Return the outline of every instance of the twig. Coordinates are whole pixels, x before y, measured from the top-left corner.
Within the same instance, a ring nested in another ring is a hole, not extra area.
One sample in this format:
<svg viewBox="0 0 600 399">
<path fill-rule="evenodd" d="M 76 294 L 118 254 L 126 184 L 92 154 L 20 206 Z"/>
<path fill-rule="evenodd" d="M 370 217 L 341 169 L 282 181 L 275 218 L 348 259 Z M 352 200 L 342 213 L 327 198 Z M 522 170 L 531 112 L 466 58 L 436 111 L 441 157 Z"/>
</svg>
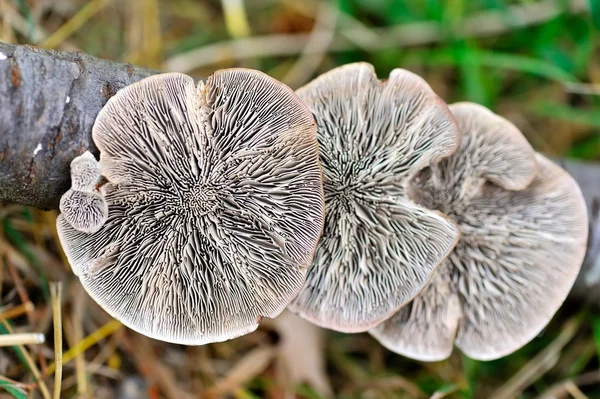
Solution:
<svg viewBox="0 0 600 399">
<path fill-rule="evenodd" d="M 128 46 L 130 53 L 127 57 L 128 61 L 134 63 L 144 63 L 144 65 L 152 67 L 158 67 L 162 61 L 163 44 L 162 39 L 160 21 L 160 13 L 158 0 L 136 0 L 127 2 L 128 24 L 126 28 L 128 42 Z"/>
<path fill-rule="evenodd" d="M 54 376 L 54 399 L 60 399 L 62 376 L 62 329 L 62 318 L 61 307 L 62 289 L 63 287 L 61 282 L 54 282 L 56 283 L 51 283 L 50 288 L 52 302 L 53 318 L 54 340 L 55 366 L 56 370 Z"/>
<path fill-rule="evenodd" d="M 149 340 L 142 336 L 136 336 L 135 345 L 128 337 L 124 337 L 122 342 L 127 352 L 131 355 L 141 374 L 145 374 L 147 378 L 159 386 L 167 398 L 176 399 L 196 399 L 196 396 L 180 389 L 172 371 L 155 358 L 154 352 Z"/>
<path fill-rule="evenodd" d="M 57 209 L 60 198 L 70 185 L 69 164 L 73 158 L 89 150 L 97 155 L 97 150 L 91 137 L 92 126 L 97 115 L 108 99 L 120 89 L 156 72 L 145 70 L 126 63 L 118 63 L 100 59 L 82 53 L 63 51 L 55 51 L 26 45 L 16 46 L 0 43 L 0 115 L 0 173 L 0 202 L 17 203 L 43 209 Z"/>
<path fill-rule="evenodd" d="M 77 284 L 74 286 L 75 292 L 73 296 L 74 302 L 74 308 L 72 319 L 73 337 L 77 347 L 81 341 L 82 343 L 83 335 L 83 327 L 82 323 L 85 304 L 87 296 L 85 295 L 81 286 Z M 85 368 L 85 351 L 80 351 L 75 354 L 77 382 L 77 391 L 79 395 L 83 395 L 87 394 L 87 376 Z"/>
<path fill-rule="evenodd" d="M 578 387 L 600 383 L 600 370 L 594 370 L 577 376 L 571 379 L 556 384 L 552 386 L 538 397 L 538 399 L 556 399 L 565 397 L 569 397 L 568 396 L 570 392 L 569 389 L 572 389 L 571 384 Z"/>
<path fill-rule="evenodd" d="M 43 334 L 39 333 L 17 333 L 13 334 L 0 335 L 0 347 L 13 346 L 17 345 L 40 344 L 45 342 L 45 338 Z"/>
<path fill-rule="evenodd" d="M 575 82 L 569 82 L 565 84 L 565 91 L 569 93 L 584 95 L 596 95 L 596 96 L 600 95 L 600 84 L 579 83 Z"/>
<path fill-rule="evenodd" d="M 459 390 L 460 387 L 458 385 L 454 385 L 444 390 L 439 390 L 435 392 L 434 393 L 430 398 L 431 399 L 441 399 Z"/>
<path fill-rule="evenodd" d="M 8 320 L 14 318 L 19 317 L 26 313 L 32 312 L 35 308 L 32 302 L 26 302 L 6 310 L 0 313 L 0 318 Z M 2 265 L 0 262 L 0 266 Z M 1 285 L 1 278 L 0 283 Z"/>
<path fill-rule="evenodd" d="M 101 367 L 111 356 L 117 356 L 115 352 L 119 345 L 119 340 L 121 339 L 123 330 L 119 329 L 111 336 L 107 343 L 102 346 L 99 352 L 89 363 L 89 369 Z M 115 371 L 118 372 L 118 371 L 115 367 Z"/>
<path fill-rule="evenodd" d="M 14 284 L 22 304 L 31 303 L 28 295 L 24 285 L 12 261 L 11 257 L 11 253 L 7 253 L 6 257 L 8 268 L 9 273 Z M 26 312 L 29 324 L 32 325 L 34 324 L 34 317 L 33 310 Z M 5 248 L 9 249 L 8 245 L 4 244 Z"/>
<path fill-rule="evenodd" d="M 122 328 L 122 324 L 118 321 L 113 319 L 85 338 L 81 340 L 73 347 L 63 354 L 63 366 L 72 360 L 80 353 L 82 353 L 100 341 L 121 328 Z M 51 363 L 48 367 L 48 374 L 52 374 L 55 370 L 56 365 Z"/>
<path fill-rule="evenodd" d="M 36 384 L 34 383 L 28 384 L 17 381 L 14 380 L 4 376 L 0 376 L 0 381 L 2 381 L 7 382 L 20 388 L 22 388 L 28 390 L 32 390 L 36 388 Z"/>
<path fill-rule="evenodd" d="M 91 375 L 98 375 L 112 379 L 117 381 L 122 380 L 122 375 L 117 371 L 108 367 L 101 365 L 95 365 L 89 364 L 86 370 Z M 77 376 L 73 374 L 68 377 L 64 378 L 62 384 L 63 390 L 68 390 L 77 384 Z"/>
<path fill-rule="evenodd" d="M 573 381 L 567 381 L 565 387 L 565 388 L 571 395 L 574 399 L 589 399 L 574 383 Z"/>
<path fill-rule="evenodd" d="M 246 382 L 263 372 L 269 365 L 275 357 L 276 351 L 274 347 L 259 347 L 252 350 L 237 362 L 224 378 L 218 381 L 210 388 L 206 391 L 203 397 L 208 398 L 219 398 L 225 396 L 239 388 Z"/>
<path fill-rule="evenodd" d="M 22 354 L 29 369 L 33 375 L 36 381 L 44 399 L 52 399 L 48 388 L 44 381 L 40 372 L 33 359 L 26 348 L 22 345 L 14 345 L 19 349 Z M 9 333 L 12 334 L 14 333 L 11 326 L 6 320 L 0 318 L 0 321 L 4 326 Z"/>
<path fill-rule="evenodd" d="M 221 0 L 221 2 L 225 19 L 225 23 L 227 30 L 231 36 L 237 38 L 250 36 L 251 33 L 244 5 L 243 0 Z"/>
</svg>

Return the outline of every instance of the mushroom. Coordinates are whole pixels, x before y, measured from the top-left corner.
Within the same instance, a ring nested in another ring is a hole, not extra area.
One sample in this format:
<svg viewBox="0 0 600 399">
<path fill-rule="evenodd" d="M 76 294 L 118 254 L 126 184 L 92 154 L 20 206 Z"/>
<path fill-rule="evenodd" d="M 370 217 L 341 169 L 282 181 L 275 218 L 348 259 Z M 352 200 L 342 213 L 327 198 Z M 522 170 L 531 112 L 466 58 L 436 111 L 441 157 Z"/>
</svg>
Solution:
<svg viewBox="0 0 600 399">
<path fill-rule="evenodd" d="M 72 189 L 74 190 L 90 192 L 95 190 L 96 185 L 100 178 L 100 165 L 93 155 L 88 150 L 85 153 L 73 159 L 70 165 Z"/>
<path fill-rule="evenodd" d="M 366 331 L 392 315 L 423 288 L 436 268 L 457 244 L 459 233 L 456 224 L 440 212 L 430 210 L 407 198 L 407 183 L 421 170 L 450 155 L 458 145 L 458 129 L 446 105 L 420 77 L 405 70 L 394 69 L 386 81 L 379 81 L 371 64 L 357 63 L 337 68 L 319 77 L 296 92 L 316 117 L 321 160 L 323 166 L 326 207 L 325 228 L 303 290 L 289 306 L 290 310 L 317 325 L 342 332 Z"/>
<path fill-rule="evenodd" d="M 409 197 L 419 204 L 445 213 L 458 223 L 461 231 L 461 240 L 445 262 L 436 271 L 432 280 L 417 297 L 388 320 L 371 330 L 371 334 L 390 350 L 415 359 L 426 361 L 443 360 L 451 354 L 454 341 L 461 351 L 473 359 L 490 360 L 510 354 L 532 340 L 547 324 L 565 299 L 577 276 L 585 253 L 588 230 L 585 201 L 577 184 L 564 170 L 533 150 L 514 125 L 481 106 L 468 103 L 460 103 L 449 106 L 462 132 L 460 147 L 453 155 L 424 170 L 414 178 Z"/>
<path fill-rule="evenodd" d="M 108 214 L 108 210 L 106 202 L 103 197 L 96 189 L 96 184 L 100 177 L 100 167 L 98 162 L 90 152 L 86 151 L 85 153 L 73 159 L 70 166 L 72 186 L 61 198 L 59 208 L 66 221 L 75 229 L 81 232 L 88 233 L 94 233 L 98 231 L 106 221 Z"/>
<path fill-rule="evenodd" d="M 70 189 L 62 196 L 59 204 L 59 208 L 62 216 L 68 224 L 77 231 L 85 233 L 95 233 L 103 226 L 107 219 L 108 215 L 108 209 L 107 204 L 104 198 L 100 193 L 91 191 L 87 192 Z"/>
<path fill-rule="evenodd" d="M 97 233 L 86 234 L 76 230 L 62 214 L 57 221 L 59 236 L 73 270 L 91 297 L 110 314 L 134 330 L 153 338 L 175 343 L 197 345 L 233 338 L 255 330 L 262 317 L 276 317 L 300 291 L 324 223 L 324 200 L 314 118 L 290 88 L 258 71 L 239 69 L 219 70 L 196 87 L 191 77 L 174 73 L 153 76 L 120 90 L 99 113 L 93 128 L 93 139 L 100 151 L 101 174 L 109 181 L 99 189 L 108 204 L 108 220 Z"/>
</svg>

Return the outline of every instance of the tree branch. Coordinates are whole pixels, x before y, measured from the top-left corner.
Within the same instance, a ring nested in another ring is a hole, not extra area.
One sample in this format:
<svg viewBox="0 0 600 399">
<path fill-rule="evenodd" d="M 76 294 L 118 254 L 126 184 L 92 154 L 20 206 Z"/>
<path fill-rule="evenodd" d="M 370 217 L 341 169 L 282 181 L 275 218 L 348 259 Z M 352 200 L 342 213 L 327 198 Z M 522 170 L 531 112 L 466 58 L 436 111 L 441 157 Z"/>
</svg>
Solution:
<svg viewBox="0 0 600 399">
<path fill-rule="evenodd" d="M 96 116 L 107 100 L 121 88 L 152 74 L 153 72 L 132 66 L 99 59 L 82 53 L 46 50 L 29 46 L 17 46 L 0 43 L 0 202 L 9 202 L 27 205 L 46 210 L 57 209 L 60 197 L 70 186 L 69 167 L 71 159 L 89 149 L 98 154 L 91 137 L 91 130 Z"/>
<path fill-rule="evenodd" d="M 103 60 L 81 53 L 46 50 L 30 46 L 18 46 L 0 43 L 0 202 L 22 204 L 46 210 L 57 208 L 61 196 L 70 186 L 69 166 L 72 159 L 89 149 L 97 156 L 98 152 L 91 138 L 91 130 L 96 116 L 107 100 L 121 88 L 150 75 L 155 72 L 120 63 Z M 556 159 L 579 183 L 586 199 L 590 216 L 590 234 L 587 257 L 581 274 L 571 295 L 600 304 L 600 164 L 578 162 Z"/>
</svg>

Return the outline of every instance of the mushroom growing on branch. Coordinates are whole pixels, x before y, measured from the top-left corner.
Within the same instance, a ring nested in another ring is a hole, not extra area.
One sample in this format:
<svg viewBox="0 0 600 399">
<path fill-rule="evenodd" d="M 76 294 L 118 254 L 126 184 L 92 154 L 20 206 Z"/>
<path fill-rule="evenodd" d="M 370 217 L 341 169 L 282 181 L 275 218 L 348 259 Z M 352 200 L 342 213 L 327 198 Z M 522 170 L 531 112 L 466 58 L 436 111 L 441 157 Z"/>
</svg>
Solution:
<svg viewBox="0 0 600 399">
<path fill-rule="evenodd" d="M 108 210 L 106 201 L 103 197 L 96 189 L 96 185 L 100 178 L 100 167 L 98 162 L 90 152 L 86 151 L 85 153 L 73 159 L 70 166 L 72 187 L 61 198 L 59 205 L 62 216 L 75 230 L 86 233 L 94 233 L 98 231 L 106 221 L 108 216 Z"/>
<path fill-rule="evenodd" d="M 533 150 L 514 125 L 481 106 L 469 103 L 460 103 L 449 106 L 461 130 L 461 145 L 453 155 L 421 171 L 413 180 L 408 196 L 422 206 L 440 211 L 457 222 L 461 231 L 461 240 L 448 258 L 436 271 L 431 281 L 415 299 L 389 319 L 369 332 L 391 351 L 416 359 L 427 361 L 443 360 L 451 354 L 454 342 L 468 357 L 480 360 L 491 360 L 510 354 L 530 341 L 545 327 L 567 296 L 579 271 L 585 253 L 588 230 L 586 206 L 578 185 L 564 170 Z"/>
<path fill-rule="evenodd" d="M 100 173 L 109 181 L 99 189 L 108 205 L 108 219 L 94 235 L 79 231 L 62 214 L 57 221 L 60 240 L 73 270 L 89 294 L 110 314 L 131 328 L 153 338 L 181 344 L 198 345 L 232 338 L 254 331 L 263 317 L 276 317 L 300 291 L 322 230 L 324 219 L 324 200 L 314 118 L 290 88 L 260 72 L 240 69 L 218 71 L 196 87 L 192 78 L 176 73 L 153 76 L 124 88 L 111 98 L 97 117 L 93 130 L 93 139 L 100 151 Z"/>
<path fill-rule="evenodd" d="M 405 70 L 395 69 L 386 81 L 378 80 L 371 64 L 357 63 L 336 68 L 296 91 L 315 116 L 323 171 L 326 206 L 325 228 L 305 285 L 298 297 L 290 304 L 289 309 L 317 325 L 344 332 L 366 331 L 389 317 L 423 288 L 436 268 L 457 244 L 459 233 L 456 224 L 440 212 L 431 210 L 408 199 L 408 182 L 423 169 L 452 154 L 458 145 L 458 129 L 446 105 L 420 77 Z"/>
</svg>

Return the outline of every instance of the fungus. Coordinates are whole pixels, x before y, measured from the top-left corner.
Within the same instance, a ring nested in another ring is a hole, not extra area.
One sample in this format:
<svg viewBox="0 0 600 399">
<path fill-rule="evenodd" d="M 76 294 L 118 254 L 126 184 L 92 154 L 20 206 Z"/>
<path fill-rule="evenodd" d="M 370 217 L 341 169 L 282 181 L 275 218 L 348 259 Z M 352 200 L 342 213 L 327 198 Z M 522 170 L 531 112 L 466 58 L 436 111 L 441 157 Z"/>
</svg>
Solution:
<svg viewBox="0 0 600 399">
<path fill-rule="evenodd" d="M 62 216 L 69 225 L 74 229 L 83 233 L 95 233 L 103 226 L 107 219 L 108 215 L 108 209 L 107 204 L 104 198 L 100 193 L 91 191 L 87 192 L 70 189 L 62 196 L 59 204 L 59 208 Z"/>
<path fill-rule="evenodd" d="M 134 330 L 153 338 L 181 344 L 198 345 L 233 338 L 255 330 L 261 317 L 276 317 L 297 294 L 303 285 L 324 221 L 324 202 L 314 118 L 290 88 L 259 72 L 241 69 L 219 70 L 196 87 L 192 78 L 176 73 L 153 76 L 125 88 L 112 97 L 98 115 L 93 130 L 93 139 L 100 151 L 101 174 L 109 181 L 99 189 L 108 204 L 108 220 L 97 233 L 87 234 L 77 231 L 61 215 L 57 221 L 60 239 L 73 270 L 89 294 L 110 314 Z"/>
<path fill-rule="evenodd" d="M 316 325 L 344 332 L 366 331 L 390 316 L 418 293 L 430 278 L 433 271 L 457 244 L 459 233 L 456 224 L 447 217 L 417 204 L 406 197 L 407 182 L 421 170 L 451 154 L 458 145 L 458 129 L 446 105 L 419 76 L 401 69 L 392 70 L 388 81 L 378 81 L 371 64 L 357 63 L 337 68 L 319 77 L 296 92 L 315 116 L 324 180 L 326 215 L 324 231 L 304 288 L 288 308 Z"/>
<path fill-rule="evenodd" d="M 79 191 L 94 191 L 96 185 L 100 178 L 100 165 L 93 155 L 88 150 L 85 153 L 73 159 L 70 165 L 72 189 Z"/>
<path fill-rule="evenodd" d="M 98 162 L 90 152 L 86 151 L 85 153 L 73 159 L 70 166 L 72 187 L 61 197 L 59 208 L 65 220 L 76 230 L 85 233 L 94 233 L 98 231 L 106 221 L 108 214 L 108 208 L 103 196 L 96 189 L 96 184 L 100 177 L 100 167 Z"/>
<path fill-rule="evenodd" d="M 443 360 L 452 353 L 453 343 L 469 357 L 480 360 L 492 360 L 513 352 L 534 338 L 547 324 L 565 299 L 577 276 L 585 253 L 588 229 L 585 203 L 578 185 L 564 170 L 533 150 L 520 133 L 511 123 L 480 106 L 468 103 L 460 103 L 449 106 L 462 132 L 460 148 L 452 155 L 415 176 L 409 197 L 423 206 L 443 212 L 457 222 L 461 230 L 461 240 L 448 258 L 436 271 L 431 281 L 417 297 L 388 320 L 369 332 L 386 347 L 397 353 L 420 360 L 429 361 Z"/>
</svg>

